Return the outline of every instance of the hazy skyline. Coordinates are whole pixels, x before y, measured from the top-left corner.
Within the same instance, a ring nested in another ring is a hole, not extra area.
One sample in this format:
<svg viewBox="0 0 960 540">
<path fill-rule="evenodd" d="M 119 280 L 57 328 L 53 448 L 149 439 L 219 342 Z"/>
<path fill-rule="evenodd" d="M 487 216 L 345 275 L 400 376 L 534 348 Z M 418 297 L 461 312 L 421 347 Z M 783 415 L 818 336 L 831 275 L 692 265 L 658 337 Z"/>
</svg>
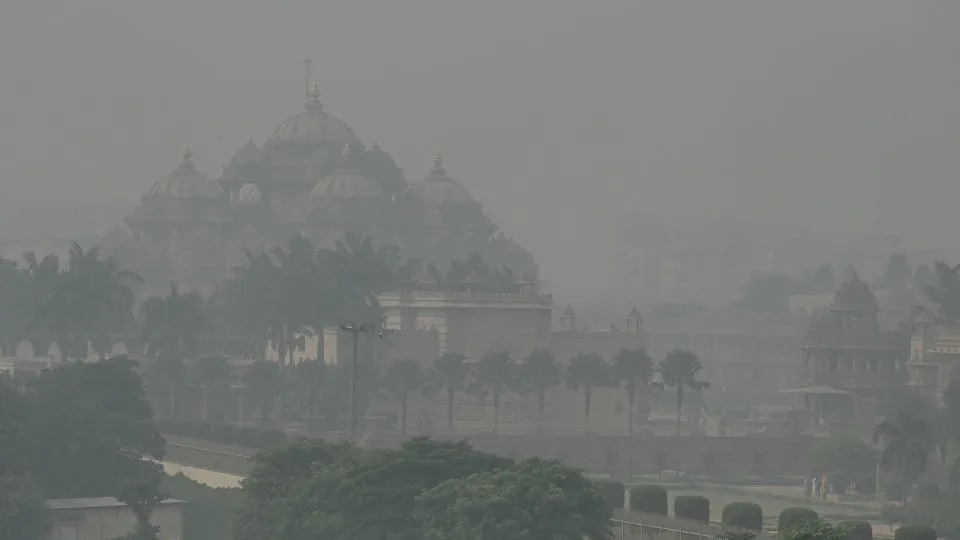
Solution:
<svg viewBox="0 0 960 540">
<path fill-rule="evenodd" d="M 519 2 L 447 3 L 412 0 L 405 2 L 182 2 L 57 1 L 40 3 L 14 0 L 0 10 L 0 52 L 6 76 L 0 90 L 0 160 L 5 201 L 107 201 L 132 208 L 141 193 L 178 164 L 183 143 L 191 143 L 198 166 L 210 176 L 251 136 L 260 145 L 281 120 L 298 112 L 304 99 L 302 60 L 309 57 L 327 109 L 350 125 L 367 145 L 377 141 L 396 157 L 412 181 L 422 177 L 434 152 L 443 152 L 449 173 L 465 184 L 503 228 L 530 248 L 545 266 L 559 267 L 573 249 L 581 259 L 604 256 L 613 219 L 622 207 L 636 207 L 821 229 L 884 230 L 950 250 L 960 167 L 960 105 L 957 101 L 960 6 L 945 2 L 850 0 L 846 2 Z"/>
</svg>

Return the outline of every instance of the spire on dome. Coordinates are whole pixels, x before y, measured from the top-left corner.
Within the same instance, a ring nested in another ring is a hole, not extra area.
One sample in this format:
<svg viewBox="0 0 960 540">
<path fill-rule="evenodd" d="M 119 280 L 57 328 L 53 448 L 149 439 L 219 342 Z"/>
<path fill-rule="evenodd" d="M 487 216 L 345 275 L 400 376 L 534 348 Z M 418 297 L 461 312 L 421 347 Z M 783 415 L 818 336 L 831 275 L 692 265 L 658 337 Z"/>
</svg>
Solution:
<svg viewBox="0 0 960 540">
<path fill-rule="evenodd" d="M 307 106 L 311 108 L 322 108 L 322 104 L 320 101 L 320 94 L 318 86 L 318 83 L 314 82 L 309 93 Z"/>
<path fill-rule="evenodd" d="M 189 144 L 186 144 L 183 151 L 182 156 L 182 161 L 178 169 L 187 170 L 194 169 L 194 165 L 192 159 L 193 154 Z"/>
<path fill-rule="evenodd" d="M 432 167 L 429 173 L 433 176 L 445 176 L 446 172 L 443 166 L 441 153 L 437 153 L 434 158 Z"/>
</svg>

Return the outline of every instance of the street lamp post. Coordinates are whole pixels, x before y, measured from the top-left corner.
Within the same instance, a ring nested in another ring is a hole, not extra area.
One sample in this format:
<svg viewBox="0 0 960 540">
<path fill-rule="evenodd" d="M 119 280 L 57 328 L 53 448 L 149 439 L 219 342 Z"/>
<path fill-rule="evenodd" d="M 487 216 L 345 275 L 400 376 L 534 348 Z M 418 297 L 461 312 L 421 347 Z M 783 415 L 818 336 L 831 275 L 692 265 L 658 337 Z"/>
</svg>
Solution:
<svg viewBox="0 0 960 540">
<path fill-rule="evenodd" d="M 358 366 L 358 335 L 363 332 L 370 332 L 372 329 L 369 324 L 364 324 L 353 321 L 339 325 L 340 330 L 352 333 L 353 341 L 353 351 L 349 395 L 349 436 L 351 441 L 356 441 L 357 413 L 357 388 Z"/>
</svg>

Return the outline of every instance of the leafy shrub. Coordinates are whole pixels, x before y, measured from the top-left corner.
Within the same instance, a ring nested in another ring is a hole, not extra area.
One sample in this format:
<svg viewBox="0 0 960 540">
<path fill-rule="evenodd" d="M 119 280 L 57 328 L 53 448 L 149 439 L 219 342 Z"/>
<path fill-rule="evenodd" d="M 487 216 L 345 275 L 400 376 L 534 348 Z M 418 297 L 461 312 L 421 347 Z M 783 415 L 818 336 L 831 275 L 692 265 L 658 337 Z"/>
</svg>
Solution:
<svg viewBox="0 0 960 540">
<path fill-rule="evenodd" d="M 921 525 L 906 525 L 897 529 L 894 536 L 895 540 L 937 540 L 937 533 L 932 527 Z"/>
<path fill-rule="evenodd" d="M 233 520 L 242 500 L 241 489 L 213 488 L 189 479 L 181 474 L 174 476 L 164 476 L 161 487 L 170 497 L 187 501 L 183 517 L 183 530 L 185 538 L 195 538 L 207 540 L 233 540 Z"/>
<path fill-rule="evenodd" d="M 865 521 L 847 521 L 840 524 L 839 528 L 844 531 L 845 531 L 847 540 L 873 540 L 873 529 L 870 523 Z"/>
<path fill-rule="evenodd" d="M 257 446 L 257 442 L 259 430 L 247 427 L 240 427 L 235 429 L 234 436 L 234 444 L 241 446 L 245 446 L 253 448 Z"/>
<path fill-rule="evenodd" d="M 630 490 L 630 502 L 631 510 L 662 515 L 667 515 L 668 511 L 668 501 L 666 489 L 658 485 L 651 485 L 650 484 L 633 486 Z"/>
<path fill-rule="evenodd" d="M 709 522 L 710 518 L 710 500 L 704 497 L 692 495 L 686 496 L 677 496 L 674 500 L 674 514 L 676 518 L 694 520 L 702 522 Z"/>
<path fill-rule="evenodd" d="M 799 507 L 793 507 L 783 510 L 780 514 L 778 520 L 778 532 L 785 532 L 791 529 L 809 522 L 814 522 L 819 520 L 818 514 L 811 509 Z"/>
<path fill-rule="evenodd" d="M 611 508 L 618 509 L 624 508 L 625 498 L 625 487 L 622 482 L 610 480 L 600 480 L 595 482 L 597 489 L 604 500 Z"/>
<path fill-rule="evenodd" d="M 211 434 L 213 439 L 222 443 L 229 444 L 233 442 L 236 428 L 230 424 L 215 425 Z"/>
<path fill-rule="evenodd" d="M 876 478 L 872 475 L 855 479 L 855 489 L 858 494 L 863 495 L 868 495 L 876 493 Z"/>
<path fill-rule="evenodd" d="M 282 444 L 286 442 L 286 436 L 284 432 L 277 430 L 265 430 L 263 431 L 259 431 L 256 436 L 256 445 L 260 448 L 271 448 Z"/>
<path fill-rule="evenodd" d="M 722 523 L 728 526 L 756 530 L 761 530 L 763 517 L 761 507 L 755 503 L 745 502 L 733 502 L 728 504 L 723 508 L 722 515 Z"/>
</svg>

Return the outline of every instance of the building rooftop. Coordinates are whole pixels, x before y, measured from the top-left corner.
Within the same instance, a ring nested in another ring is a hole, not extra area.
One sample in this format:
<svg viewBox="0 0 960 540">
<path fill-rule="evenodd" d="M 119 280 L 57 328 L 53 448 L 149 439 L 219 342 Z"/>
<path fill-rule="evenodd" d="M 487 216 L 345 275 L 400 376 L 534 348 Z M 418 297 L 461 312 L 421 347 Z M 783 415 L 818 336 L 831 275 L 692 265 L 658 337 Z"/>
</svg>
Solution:
<svg viewBox="0 0 960 540">
<path fill-rule="evenodd" d="M 46 499 L 46 504 L 47 508 L 52 510 L 71 509 L 100 508 L 104 508 L 126 506 L 125 503 L 113 497 L 89 497 L 85 498 Z M 186 501 L 174 499 L 166 499 L 157 504 L 186 504 Z"/>
</svg>

